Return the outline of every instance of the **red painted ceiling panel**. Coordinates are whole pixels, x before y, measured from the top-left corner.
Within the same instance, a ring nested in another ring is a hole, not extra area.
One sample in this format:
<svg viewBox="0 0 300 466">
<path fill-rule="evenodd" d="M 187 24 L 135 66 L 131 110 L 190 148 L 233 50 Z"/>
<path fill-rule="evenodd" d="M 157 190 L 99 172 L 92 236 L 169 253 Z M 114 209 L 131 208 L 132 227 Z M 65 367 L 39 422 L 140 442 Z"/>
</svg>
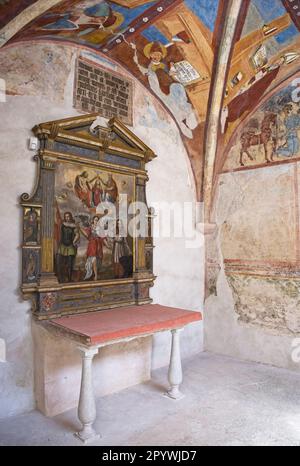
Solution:
<svg viewBox="0 0 300 466">
<path fill-rule="evenodd" d="M 37 0 L 0 0 L 0 29 L 2 28 L 26 8 L 31 5 L 35 3 L 36 3 Z"/>
</svg>

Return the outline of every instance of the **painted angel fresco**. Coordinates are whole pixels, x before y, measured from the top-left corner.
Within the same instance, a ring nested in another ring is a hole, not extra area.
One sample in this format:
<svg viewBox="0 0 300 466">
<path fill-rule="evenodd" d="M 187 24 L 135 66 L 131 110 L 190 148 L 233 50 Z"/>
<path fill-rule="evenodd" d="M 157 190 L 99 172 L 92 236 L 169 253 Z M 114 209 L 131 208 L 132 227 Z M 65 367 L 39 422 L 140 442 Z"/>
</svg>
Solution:
<svg viewBox="0 0 300 466">
<path fill-rule="evenodd" d="M 147 68 L 139 62 L 136 45 L 132 43 L 131 46 L 134 51 L 134 62 L 142 74 L 147 76 L 150 88 L 163 102 L 169 109 L 175 118 L 185 136 L 192 139 L 193 135 L 192 131 L 198 126 L 198 119 L 195 111 L 189 101 L 184 85 L 178 81 L 177 75 L 174 63 L 168 59 L 168 49 L 159 42 L 150 42 L 144 47 L 143 54 L 148 60 L 148 66 Z"/>
</svg>

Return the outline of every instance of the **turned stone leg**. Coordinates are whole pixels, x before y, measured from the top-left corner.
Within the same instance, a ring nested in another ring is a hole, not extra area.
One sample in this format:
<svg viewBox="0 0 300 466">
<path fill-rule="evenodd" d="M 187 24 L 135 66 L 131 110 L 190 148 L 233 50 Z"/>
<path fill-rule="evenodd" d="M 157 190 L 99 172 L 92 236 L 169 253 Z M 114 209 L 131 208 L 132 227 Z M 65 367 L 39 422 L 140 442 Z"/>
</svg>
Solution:
<svg viewBox="0 0 300 466">
<path fill-rule="evenodd" d="M 98 353 L 98 348 L 93 348 L 87 349 L 80 347 L 79 349 L 81 353 L 82 361 L 82 368 L 81 385 L 78 409 L 78 417 L 83 426 L 82 430 L 75 434 L 79 439 L 85 443 L 89 443 L 101 437 L 95 431 L 92 426 L 96 418 L 96 407 L 93 389 L 92 374 L 92 362 L 94 355 Z"/>
<path fill-rule="evenodd" d="M 185 396 L 180 392 L 179 387 L 182 382 L 182 369 L 181 365 L 180 344 L 180 333 L 184 329 L 176 329 L 171 331 L 172 335 L 172 343 L 170 361 L 169 369 L 168 374 L 168 379 L 170 387 L 166 394 L 170 399 L 179 400 Z"/>
</svg>

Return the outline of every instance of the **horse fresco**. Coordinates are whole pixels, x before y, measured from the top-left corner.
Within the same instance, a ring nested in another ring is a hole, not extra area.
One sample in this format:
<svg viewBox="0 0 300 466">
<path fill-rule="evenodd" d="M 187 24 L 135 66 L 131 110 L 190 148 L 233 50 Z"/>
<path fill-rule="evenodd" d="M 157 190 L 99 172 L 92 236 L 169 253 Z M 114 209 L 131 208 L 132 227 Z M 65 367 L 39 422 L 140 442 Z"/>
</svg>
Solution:
<svg viewBox="0 0 300 466">
<path fill-rule="evenodd" d="M 254 146 L 263 145 L 264 147 L 265 162 L 268 163 L 272 162 L 275 151 L 277 139 L 276 137 L 277 119 L 277 115 L 274 113 L 267 113 L 262 121 L 260 128 L 260 133 L 257 134 L 250 130 L 243 132 L 240 139 L 241 144 L 240 157 L 240 166 L 244 166 L 243 157 L 245 152 L 250 160 L 254 160 L 253 156 L 249 152 L 249 148 Z"/>
</svg>

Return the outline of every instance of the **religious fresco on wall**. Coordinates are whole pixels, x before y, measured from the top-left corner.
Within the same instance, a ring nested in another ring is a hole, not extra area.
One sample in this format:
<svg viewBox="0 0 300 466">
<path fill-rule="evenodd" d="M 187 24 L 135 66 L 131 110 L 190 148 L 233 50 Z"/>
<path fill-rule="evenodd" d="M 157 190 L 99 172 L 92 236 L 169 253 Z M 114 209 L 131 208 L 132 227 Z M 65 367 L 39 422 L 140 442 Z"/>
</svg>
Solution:
<svg viewBox="0 0 300 466">
<path fill-rule="evenodd" d="M 226 162 L 224 166 L 224 170 L 229 170 L 244 167 L 269 164 L 276 162 L 286 161 L 300 157 L 300 104 L 293 98 L 296 88 L 291 84 L 273 96 L 255 112 L 243 127 L 238 133 L 235 139 L 235 143 L 228 154 Z"/>
<path fill-rule="evenodd" d="M 300 65 L 300 36 L 299 32 L 300 24 L 300 3 L 296 1 L 288 2 L 291 8 L 286 9 L 281 0 L 252 0 L 250 3 L 243 30 L 240 40 L 237 42 L 231 62 L 229 76 L 226 89 L 221 125 L 221 131 L 227 140 L 241 120 L 257 107 L 264 95 L 296 68 Z M 295 22 L 292 12 L 296 12 L 297 21 Z"/>
<path fill-rule="evenodd" d="M 151 42 L 144 47 L 143 53 L 148 60 L 148 66 L 146 67 L 140 64 L 136 48 L 135 49 L 134 61 L 142 74 L 147 77 L 149 85 L 152 90 L 165 104 L 176 120 L 183 134 L 192 140 L 192 132 L 198 125 L 197 115 L 190 102 L 184 84 L 186 83 L 196 81 L 201 77 L 188 62 L 181 61 L 176 63 L 167 61 L 168 57 L 168 53 L 167 48 L 160 43 Z M 190 65 L 190 70 L 187 69 Z"/>
<path fill-rule="evenodd" d="M 210 78 L 213 56 L 211 41 L 218 7 L 218 0 L 204 1 L 183 0 L 138 1 L 133 2 L 89 0 L 81 1 L 67 0 L 52 8 L 21 31 L 15 38 L 22 37 L 22 39 L 37 38 L 72 41 L 99 50 L 112 58 L 116 58 L 149 87 L 167 107 L 174 117 L 183 133 L 189 139 L 193 139 L 193 131 L 204 118 L 208 96 L 207 82 Z M 192 86 L 190 94 L 188 86 Z M 209 53 L 204 49 L 209 48 Z"/>
<path fill-rule="evenodd" d="M 114 1 L 96 0 L 65 0 L 49 10 L 20 31 L 13 40 L 25 40 L 38 39 L 58 41 L 62 40 L 88 47 L 105 55 L 110 59 L 116 60 L 127 69 L 151 91 L 165 107 L 176 122 L 190 157 L 195 179 L 201 180 L 203 163 L 199 154 L 202 150 L 204 139 L 204 131 L 214 54 L 213 45 L 213 35 L 218 12 L 219 0 L 167 0 L 145 1 L 140 0 L 128 1 L 118 0 Z M 198 198 L 200 195 L 200 186 L 198 186 Z"/>
<path fill-rule="evenodd" d="M 197 198 L 201 198 L 201 185 L 203 177 L 205 128 L 207 116 L 207 109 L 215 55 L 218 50 L 224 3 L 213 0 L 63 0 L 27 25 L 13 37 L 12 42 L 40 39 L 47 41 L 66 41 L 87 48 L 116 61 L 130 72 L 156 96 L 176 122 L 189 156 L 197 187 Z M 232 55 L 221 117 L 219 147 L 221 152 L 242 119 L 247 117 L 257 106 L 264 96 L 296 70 L 300 62 L 300 0 L 245 0 L 239 20 L 240 29 Z"/>
<path fill-rule="evenodd" d="M 124 236 L 124 226 L 117 218 L 118 201 L 121 195 L 127 195 L 128 204 L 134 200 L 134 176 L 114 173 L 108 171 L 89 168 L 84 168 L 73 165 L 61 164 L 57 173 L 55 192 L 56 205 L 55 226 L 55 256 L 56 274 L 60 283 L 125 278 L 131 277 L 133 270 L 133 238 Z M 116 213 L 111 210 L 112 206 L 116 206 Z M 109 221 L 110 215 L 112 220 L 115 219 L 115 223 Z M 111 228 L 112 224 L 114 229 L 114 236 Z"/>
<path fill-rule="evenodd" d="M 1 49 L 4 52 L 0 53 L 0 65 L 1 75 L 5 77 L 7 95 L 29 95 L 39 96 L 42 98 L 47 94 L 47 101 L 55 101 L 60 103 L 64 100 L 68 77 L 72 67 L 72 59 L 74 52 L 69 48 L 65 47 L 61 44 L 56 45 L 43 42 L 35 45 L 33 53 L 31 44 L 24 44 L 22 48 L 17 51 L 14 47 Z"/>
</svg>

